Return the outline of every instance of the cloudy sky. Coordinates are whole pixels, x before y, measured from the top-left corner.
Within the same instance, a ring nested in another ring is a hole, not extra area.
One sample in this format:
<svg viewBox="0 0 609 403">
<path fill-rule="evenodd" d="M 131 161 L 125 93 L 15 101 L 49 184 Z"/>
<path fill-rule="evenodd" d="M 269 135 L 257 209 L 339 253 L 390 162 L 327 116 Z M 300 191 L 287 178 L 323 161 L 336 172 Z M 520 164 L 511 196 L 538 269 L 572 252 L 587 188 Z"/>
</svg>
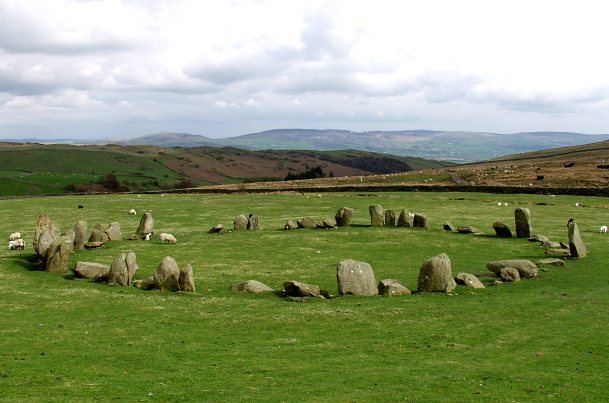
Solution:
<svg viewBox="0 0 609 403">
<path fill-rule="evenodd" d="M 161 131 L 178 131 L 221 137 L 283 127 L 338 128 L 355 130 L 426 129 L 508 132 L 536 130 L 552 130 L 609 133 L 609 5 L 604 1 L 511 1 L 432 1 L 311 1 L 279 0 L 223 1 L 179 0 L 172 1 L 0 0 L 0 138 L 47 137 L 88 138 L 136 136 Z"/>
</svg>

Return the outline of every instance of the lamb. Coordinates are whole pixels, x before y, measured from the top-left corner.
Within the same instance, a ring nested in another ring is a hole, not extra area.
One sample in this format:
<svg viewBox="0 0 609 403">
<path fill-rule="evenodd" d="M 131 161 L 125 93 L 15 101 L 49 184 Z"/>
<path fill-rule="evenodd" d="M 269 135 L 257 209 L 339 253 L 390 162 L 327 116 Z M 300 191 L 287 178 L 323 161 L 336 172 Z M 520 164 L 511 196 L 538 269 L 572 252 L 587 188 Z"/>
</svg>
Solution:
<svg viewBox="0 0 609 403">
<path fill-rule="evenodd" d="M 159 234 L 159 238 L 160 236 L 161 243 L 165 243 L 166 240 L 168 243 L 175 244 L 177 241 L 175 237 L 171 234 L 167 233 L 163 233 Z"/>
<path fill-rule="evenodd" d="M 600 227 L 600 233 L 607 233 L 608 229 L 608 227 L 604 225 Z"/>
<path fill-rule="evenodd" d="M 131 215 L 136 215 L 137 213 L 135 209 L 130 209 L 128 214 Z"/>
<path fill-rule="evenodd" d="M 148 233 L 146 234 L 145 235 L 144 241 L 145 239 L 145 241 L 149 241 L 152 235 L 152 233 Z"/>
<path fill-rule="evenodd" d="M 22 238 L 20 232 L 16 232 L 11 234 L 10 233 L 8 240 L 10 241 L 14 241 Z"/>
<path fill-rule="evenodd" d="M 13 240 L 9 241 L 9 249 L 12 250 L 24 250 L 25 246 L 25 243 L 23 239 L 15 239 L 17 240 Z"/>
</svg>

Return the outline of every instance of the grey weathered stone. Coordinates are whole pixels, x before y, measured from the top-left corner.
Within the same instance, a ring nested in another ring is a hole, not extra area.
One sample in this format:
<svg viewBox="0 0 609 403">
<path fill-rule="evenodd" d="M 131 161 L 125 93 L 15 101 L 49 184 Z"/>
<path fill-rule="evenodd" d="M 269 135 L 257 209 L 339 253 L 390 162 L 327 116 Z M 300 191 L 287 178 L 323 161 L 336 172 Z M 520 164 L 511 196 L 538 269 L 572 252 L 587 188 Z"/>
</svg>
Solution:
<svg viewBox="0 0 609 403">
<path fill-rule="evenodd" d="M 569 249 L 557 248 L 549 248 L 545 250 L 545 254 L 548 255 L 554 256 L 571 257 L 571 253 Z"/>
<path fill-rule="evenodd" d="M 170 291 L 179 291 L 179 281 L 180 271 L 177 263 L 171 256 L 166 256 L 158 266 L 153 276 L 155 287 L 161 290 Z"/>
<path fill-rule="evenodd" d="M 520 275 L 517 269 L 512 267 L 503 267 L 499 269 L 498 269 L 496 273 L 500 278 L 502 282 L 519 282 L 520 280 Z"/>
<path fill-rule="evenodd" d="M 298 223 L 292 220 L 288 220 L 284 226 L 284 229 L 287 230 L 297 229 L 299 228 Z"/>
<path fill-rule="evenodd" d="M 74 246 L 74 250 L 78 251 L 83 249 L 86 242 L 87 231 L 88 225 L 86 221 L 81 220 L 76 223 L 74 230 L 75 231 Z"/>
<path fill-rule="evenodd" d="M 543 235 L 539 234 L 535 234 L 528 239 L 530 243 L 531 242 L 538 242 L 542 243 L 550 240 L 549 238 Z"/>
<path fill-rule="evenodd" d="M 311 229 L 317 228 L 317 223 L 313 218 L 309 217 L 304 217 L 300 219 L 297 222 L 298 227 L 302 228 Z"/>
<path fill-rule="evenodd" d="M 224 227 L 223 226 L 222 224 L 217 224 L 217 225 L 211 228 L 208 232 L 211 233 L 218 233 L 222 231 Z"/>
<path fill-rule="evenodd" d="M 378 289 L 376 280 L 372 268 L 368 263 L 351 260 L 343 260 L 337 264 L 337 282 L 340 295 L 350 294 L 355 295 L 369 296 L 378 294 Z"/>
<path fill-rule="evenodd" d="M 75 277 L 89 279 L 95 281 L 106 281 L 110 271 L 110 266 L 98 263 L 92 262 L 77 262 L 75 267 L 71 270 L 74 272 Z"/>
<path fill-rule="evenodd" d="M 241 214 L 241 215 L 236 216 L 234 220 L 234 229 L 237 230 L 247 230 L 248 219 L 245 215 Z"/>
<path fill-rule="evenodd" d="M 103 237 L 104 232 L 100 223 L 96 223 L 94 227 L 89 238 L 88 242 L 105 242 L 104 239 L 104 235 Z"/>
<path fill-rule="evenodd" d="M 415 213 L 413 219 L 413 227 L 426 228 L 428 228 L 429 224 L 428 223 L 428 219 L 426 215 Z"/>
<path fill-rule="evenodd" d="M 121 241 L 122 239 L 121 228 L 121 224 L 118 222 L 112 222 L 105 231 L 105 233 L 108 239 L 108 241 Z"/>
<path fill-rule="evenodd" d="M 136 261 L 136 254 L 133 252 L 128 252 L 126 255 L 125 260 L 127 267 L 127 284 L 130 285 L 132 284 L 133 280 L 135 274 L 139 268 L 139 267 Z"/>
<path fill-rule="evenodd" d="M 578 227 L 573 218 L 570 218 L 567 224 L 568 228 L 569 248 L 571 257 L 576 258 L 585 258 L 588 252 L 587 248 L 582 239 L 579 232 Z"/>
<path fill-rule="evenodd" d="M 260 228 L 260 221 L 259 216 L 255 215 L 250 215 L 248 219 L 247 229 L 250 230 L 259 230 Z"/>
<path fill-rule="evenodd" d="M 545 249 L 561 249 L 561 243 L 559 242 L 549 240 L 541 243 L 541 246 Z"/>
<path fill-rule="evenodd" d="M 517 238 L 527 238 L 531 237 L 533 231 L 532 230 L 530 211 L 528 208 L 523 208 L 519 207 L 514 210 L 516 233 Z"/>
<path fill-rule="evenodd" d="M 325 219 L 317 223 L 317 228 L 325 229 L 329 229 L 336 228 L 336 221 L 333 219 Z"/>
<path fill-rule="evenodd" d="M 379 282 L 378 287 L 378 294 L 388 296 L 407 295 L 411 295 L 411 291 L 405 286 L 397 280 L 393 279 L 384 279 Z"/>
<path fill-rule="evenodd" d="M 36 222 L 35 233 L 33 241 L 33 246 L 37 254 L 44 259 L 50 246 L 56 239 L 60 237 L 60 230 L 46 214 L 43 214 L 38 217 Z"/>
<path fill-rule="evenodd" d="M 296 281 L 287 281 L 283 283 L 285 295 L 295 297 L 320 297 L 320 290 L 319 286 L 307 284 Z"/>
<path fill-rule="evenodd" d="M 68 270 L 70 255 L 73 249 L 73 242 L 69 237 L 63 236 L 54 240 L 47 249 L 45 263 L 45 271 L 57 274 L 65 274 Z"/>
<path fill-rule="evenodd" d="M 196 292 L 194 281 L 194 276 L 192 267 L 190 263 L 187 263 L 184 267 L 180 268 L 178 283 L 180 291 L 185 292 Z"/>
<path fill-rule="evenodd" d="M 70 229 L 60 235 L 62 236 L 66 236 L 70 239 L 73 246 L 75 238 L 76 235 L 74 230 Z"/>
<path fill-rule="evenodd" d="M 472 274 L 460 272 L 456 275 L 454 279 L 457 284 L 465 285 L 465 286 L 478 289 L 485 288 L 484 286 L 476 276 Z"/>
<path fill-rule="evenodd" d="M 374 204 L 376 205 L 370 205 L 369 208 L 369 212 L 371 219 L 371 226 L 374 227 L 383 227 L 385 223 L 384 222 L 384 218 L 382 206 Z"/>
<path fill-rule="evenodd" d="M 538 266 L 554 266 L 565 267 L 565 263 L 564 260 L 557 258 L 548 258 L 544 259 L 536 260 L 535 264 Z"/>
<path fill-rule="evenodd" d="M 87 249 L 91 249 L 98 248 L 103 246 L 103 242 L 99 241 L 100 242 L 88 242 L 83 246 Z"/>
<path fill-rule="evenodd" d="M 467 226 L 457 227 L 457 232 L 463 234 L 472 234 L 481 233 L 481 231 L 474 227 Z"/>
<path fill-rule="evenodd" d="M 385 226 L 390 227 L 395 227 L 396 225 L 396 218 L 395 213 L 393 210 L 389 209 L 385 211 Z"/>
<path fill-rule="evenodd" d="M 144 290 L 151 290 L 156 288 L 154 281 L 153 276 L 149 276 L 142 279 L 133 281 L 133 285 L 137 288 Z"/>
<path fill-rule="evenodd" d="M 512 232 L 510 228 L 507 224 L 499 222 L 495 222 L 493 225 L 493 228 L 498 238 L 511 238 L 512 236 Z"/>
<path fill-rule="evenodd" d="M 256 280 L 248 280 L 241 282 L 237 283 L 232 286 L 232 290 L 236 292 L 243 293 L 253 293 L 272 292 L 273 289 L 266 285 Z"/>
<path fill-rule="evenodd" d="M 147 212 L 143 214 L 138 227 L 134 235 L 129 238 L 131 240 L 144 240 L 147 234 L 154 234 L 154 219 L 151 212 Z"/>
<path fill-rule="evenodd" d="M 447 222 L 443 224 L 443 230 L 448 231 L 456 231 L 456 228 L 451 222 Z"/>
<path fill-rule="evenodd" d="M 452 276 L 451 265 L 450 259 L 446 254 L 442 253 L 427 260 L 422 264 L 418 278 L 418 291 L 435 292 L 442 292 L 447 293 L 452 291 L 457 286 Z"/>
<path fill-rule="evenodd" d="M 413 227 L 413 221 L 414 215 L 410 214 L 407 210 L 403 209 L 402 209 L 400 213 L 398 218 L 397 225 L 399 227 Z"/>
<path fill-rule="evenodd" d="M 346 227 L 350 226 L 352 217 L 353 215 L 353 209 L 352 209 L 348 207 L 341 207 L 337 212 L 335 216 L 336 224 L 339 227 Z"/>
<path fill-rule="evenodd" d="M 129 285 L 128 270 L 126 260 L 126 256 L 123 252 L 114 259 L 110 267 L 110 271 L 108 277 L 107 285 L 116 285 L 125 286 Z"/>
<path fill-rule="evenodd" d="M 536 265 L 531 261 L 522 259 L 513 259 L 511 260 L 504 260 L 492 261 L 488 262 L 486 266 L 488 270 L 498 274 L 499 270 L 504 267 L 512 267 L 516 269 L 519 273 L 521 278 L 534 278 L 538 276 L 538 269 Z"/>
</svg>

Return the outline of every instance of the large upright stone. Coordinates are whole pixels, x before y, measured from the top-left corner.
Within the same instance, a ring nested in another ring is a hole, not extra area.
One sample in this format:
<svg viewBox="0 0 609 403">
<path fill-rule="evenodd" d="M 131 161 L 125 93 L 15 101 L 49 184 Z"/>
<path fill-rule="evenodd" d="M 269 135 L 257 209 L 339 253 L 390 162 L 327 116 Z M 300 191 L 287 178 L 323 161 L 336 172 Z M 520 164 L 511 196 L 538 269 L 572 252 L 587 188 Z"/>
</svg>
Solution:
<svg viewBox="0 0 609 403">
<path fill-rule="evenodd" d="M 88 242 L 91 243 L 103 243 L 103 237 L 102 233 L 98 228 L 94 228 L 92 231 Z"/>
<path fill-rule="evenodd" d="M 75 226 L 74 230 L 75 234 L 74 243 L 74 250 L 79 251 L 83 249 L 86 242 L 87 230 L 88 225 L 86 221 L 80 220 Z"/>
<path fill-rule="evenodd" d="M 413 219 L 413 227 L 425 228 L 429 228 L 428 220 L 427 216 L 422 214 L 415 213 Z"/>
<path fill-rule="evenodd" d="M 488 270 L 498 275 L 501 269 L 507 267 L 511 267 L 517 270 L 521 278 L 534 278 L 538 276 L 538 267 L 531 261 L 523 259 L 512 259 L 510 260 L 504 260 L 492 261 L 488 262 L 486 266 Z"/>
<path fill-rule="evenodd" d="M 179 281 L 180 271 L 177 263 L 172 257 L 166 256 L 159 265 L 156 270 L 153 276 L 154 283 L 156 287 L 161 290 L 170 291 L 179 291 Z"/>
<path fill-rule="evenodd" d="M 96 236 L 95 240 L 89 239 L 89 242 L 98 242 L 107 243 L 109 240 L 108 236 L 101 223 L 96 223 L 92 232 L 91 238 L 92 236 L 93 238 L 93 232 L 95 232 Z M 98 238 L 98 233 L 99 235 L 99 240 L 97 240 Z"/>
<path fill-rule="evenodd" d="M 372 268 L 368 263 L 351 260 L 343 260 L 337 264 L 337 282 L 340 295 L 352 294 L 353 295 L 370 296 L 379 294 L 376 280 Z"/>
<path fill-rule="evenodd" d="M 350 226 L 352 217 L 353 215 L 353 211 L 351 208 L 347 207 L 341 207 L 337 212 L 335 216 L 336 223 L 338 227 L 346 227 Z"/>
<path fill-rule="evenodd" d="M 397 225 L 399 227 L 413 227 L 413 223 L 414 215 L 410 213 L 406 210 L 402 209 L 400 213 L 398 218 Z"/>
<path fill-rule="evenodd" d="M 384 221 L 383 210 L 381 206 L 379 205 L 370 205 L 369 208 L 369 212 L 371 219 L 371 226 L 374 227 L 383 227 L 384 225 Z"/>
<path fill-rule="evenodd" d="M 418 291 L 435 292 L 442 292 L 447 293 L 452 291 L 457 286 L 452 275 L 450 258 L 446 254 L 442 253 L 427 260 L 422 264 L 418 278 Z"/>
<path fill-rule="evenodd" d="M 193 271 L 192 267 L 190 263 L 189 263 L 184 266 L 180 271 L 178 282 L 179 286 L 179 290 L 183 292 L 196 292 L 196 288 L 195 288 Z"/>
<path fill-rule="evenodd" d="M 154 220 L 152 215 L 150 212 L 146 212 L 142 217 L 139 225 L 134 235 L 129 239 L 137 239 L 144 240 L 147 234 L 151 233 L 154 234 Z"/>
<path fill-rule="evenodd" d="M 126 256 L 123 252 L 114 259 L 111 265 L 110 270 L 108 277 L 108 285 L 117 285 L 126 286 L 129 284 L 128 273 L 128 269 L 126 261 Z"/>
<path fill-rule="evenodd" d="M 73 246 L 75 238 L 76 235 L 74 230 L 70 229 L 68 229 L 68 230 L 61 234 L 61 236 L 66 236 L 70 239 Z"/>
<path fill-rule="evenodd" d="M 569 249 L 572 257 L 577 258 L 585 258 L 588 252 L 587 248 L 582 239 L 579 232 L 578 227 L 573 218 L 570 218 L 567 225 L 568 229 Z"/>
<path fill-rule="evenodd" d="M 125 262 L 127 266 L 127 284 L 130 285 L 133 283 L 133 279 L 135 274 L 139 268 L 139 267 L 136 261 L 136 254 L 133 252 L 128 252 L 125 258 Z"/>
<path fill-rule="evenodd" d="M 393 210 L 389 209 L 385 211 L 385 226 L 390 227 L 395 227 L 396 225 L 396 220 L 395 213 Z"/>
<path fill-rule="evenodd" d="M 50 246 L 56 239 L 60 237 L 60 230 L 46 214 L 38 216 L 34 234 L 33 246 L 37 254 L 44 259 Z"/>
<path fill-rule="evenodd" d="M 248 220 L 246 216 L 242 214 L 237 216 L 236 216 L 234 220 L 234 230 L 247 230 Z"/>
<path fill-rule="evenodd" d="M 49 247 L 46 254 L 45 271 L 57 274 L 65 274 L 68 270 L 69 259 L 73 248 L 72 240 L 67 235 L 54 240 Z"/>
<path fill-rule="evenodd" d="M 531 224 L 530 211 L 528 208 L 523 208 L 519 207 L 514 210 L 515 219 L 516 235 L 519 238 L 527 238 L 531 237 L 532 233 L 532 228 Z"/>
<path fill-rule="evenodd" d="M 247 230 L 259 230 L 260 228 L 260 220 L 258 215 L 250 215 L 248 219 Z"/>
<path fill-rule="evenodd" d="M 106 235 L 108 239 L 108 241 L 122 241 L 121 226 L 119 222 L 112 222 L 108 227 L 105 232 Z"/>
<path fill-rule="evenodd" d="M 512 233 L 510 227 L 506 224 L 500 222 L 496 222 L 493 224 L 493 228 L 498 238 L 510 238 L 512 237 Z"/>
</svg>

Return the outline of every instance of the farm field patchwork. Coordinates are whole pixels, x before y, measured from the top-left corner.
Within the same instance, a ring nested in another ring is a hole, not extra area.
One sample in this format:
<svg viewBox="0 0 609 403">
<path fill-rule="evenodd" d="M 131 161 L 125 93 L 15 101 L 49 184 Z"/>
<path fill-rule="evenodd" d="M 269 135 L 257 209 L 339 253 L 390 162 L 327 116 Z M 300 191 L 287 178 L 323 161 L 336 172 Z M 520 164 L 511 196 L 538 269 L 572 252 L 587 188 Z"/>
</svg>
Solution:
<svg viewBox="0 0 609 403">
<path fill-rule="evenodd" d="M 77 400 L 337 400 L 341 401 L 400 400 L 607 400 L 609 396 L 609 314 L 608 237 L 597 230 L 608 222 L 609 200 L 593 197 L 414 192 L 410 193 L 381 193 L 267 194 L 201 195 L 169 194 L 74 196 L 0 200 L 0 235 L 20 231 L 26 242 L 26 251 L 0 250 L 0 395 L 2 399 Z M 294 302 L 273 294 L 235 294 L 230 285 L 243 280 L 257 279 L 279 291 L 287 279 L 315 284 L 337 295 L 336 264 L 345 258 L 370 262 L 377 280 L 397 278 L 414 292 L 421 263 L 432 256 L 446 252 L 452 261 L 452 272 L 489 273 L 484 266 L 489 260 L 518 258 L 536 260 L 546 257 L 538 243 L 493 237 L 492 222 L 502 221 L 514 228 L 514 207 L 529 207 L 534 231 L 557 241 L 567 241 L 567 219 L 574 217 L 590 252 L 586 259 L 567 261 L 565 268 L 547 266 L 537 279 L 492 287 L 493 278 L 482 279 L 487 287 L 478 291 L 461 286 L 449 294 L 418 293 L 399 297 L 342 297 Z M 72 229 L 77 220 L 88 220 L 90 231 L 96 222 L 120 221 L 124 240 L 134 232 L 144 211 L 153 212 L 156 231 L 175 234 L 178 244 L 160 244 L 160 240 L 112 242 L 99 249 L 73 252 L 70 267 L 80 260 L 109 264 L 120 252 L 135 251 L 140 268 L 135 278 L 151 275 L 164 256 L 172 256 L 179 264 L 192 263 L 198 293 L 181 294 L 106 286 L 29 269 L 36 216 L 46 212 L 62 230 Z M 369 228 L 369 204 L 427 214 L 431 228 Z M 302 217 L 331 218 L 342 205 L 355 209 L 351 228 L 282 231 L 285 221 Z M 236 214 L 259 214 L 261 231 L 229 231 Z M 476 227 L 490 235 L 483 237 L 441 231 L 444 221 Z M 221 222 L 225 231 L 208 235 L 207 230 Z M 139 215 L 126 214 L 133 207 Z"/>
</svg>

